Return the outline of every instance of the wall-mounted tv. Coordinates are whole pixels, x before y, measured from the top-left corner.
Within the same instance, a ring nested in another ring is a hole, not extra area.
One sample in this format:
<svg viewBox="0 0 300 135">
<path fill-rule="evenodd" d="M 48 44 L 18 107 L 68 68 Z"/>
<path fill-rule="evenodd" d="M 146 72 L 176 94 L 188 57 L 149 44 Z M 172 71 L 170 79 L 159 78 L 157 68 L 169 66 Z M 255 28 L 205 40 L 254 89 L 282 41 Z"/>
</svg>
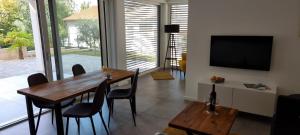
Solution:
<svg viewBox="0 0 300 135">
<path fill-rule="evenodd" d="M 273 36 L 227 36 L 213 35 L 211 37 L 210 60 L 210 66 L 230 67 L 235 68 L 249 69 L 269 71 L 270 69 L 272 49 L 273 40 Z"/>
</svg>

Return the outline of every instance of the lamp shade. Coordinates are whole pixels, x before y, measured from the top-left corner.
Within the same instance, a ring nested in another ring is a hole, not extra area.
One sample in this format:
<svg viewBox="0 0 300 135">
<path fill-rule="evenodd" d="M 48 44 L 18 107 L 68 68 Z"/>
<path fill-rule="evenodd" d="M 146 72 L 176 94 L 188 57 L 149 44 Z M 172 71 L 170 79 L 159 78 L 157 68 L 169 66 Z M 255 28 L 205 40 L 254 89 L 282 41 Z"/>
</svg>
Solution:
<svg viewBox="0 0 300 135">
<path fill-rule="evenodd" d="M 171 25 L 165 25 L 165 33 L 179 33 L 179 28 L 180 28 L 179 24 L 173 24 Z"/>
</svg>

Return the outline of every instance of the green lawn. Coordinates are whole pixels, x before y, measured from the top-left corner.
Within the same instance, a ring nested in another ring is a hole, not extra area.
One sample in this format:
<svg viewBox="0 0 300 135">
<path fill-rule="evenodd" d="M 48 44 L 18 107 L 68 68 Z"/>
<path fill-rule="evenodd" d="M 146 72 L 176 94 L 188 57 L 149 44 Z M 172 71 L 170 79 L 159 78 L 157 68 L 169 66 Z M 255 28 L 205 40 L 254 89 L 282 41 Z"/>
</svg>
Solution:
<svg viewBox="0 0 300 135">
<path fill-rule="evenodd" d="M 99 50 L 82 49 L 63 49 L 62 47 L 61 51 L 62 55 L 71 54 L 85 55 L 90 56 L 101 56 L 101 54 Z M 53 55 L 53 51 L 51 51 L 51 55 Z"/>
<path fill-rule="evenodd" d="M 85 50 L 87 49 L 81 50 L 82 49 L 75 50 L 71 49 L 73 50 L 66 49 L 68 50 L 62 49 L 61 51 L 62 55 L 71 54 L 85 55 L 92 56 L 101 56 L 101 55 L 99 50 Z"/>
</svg>

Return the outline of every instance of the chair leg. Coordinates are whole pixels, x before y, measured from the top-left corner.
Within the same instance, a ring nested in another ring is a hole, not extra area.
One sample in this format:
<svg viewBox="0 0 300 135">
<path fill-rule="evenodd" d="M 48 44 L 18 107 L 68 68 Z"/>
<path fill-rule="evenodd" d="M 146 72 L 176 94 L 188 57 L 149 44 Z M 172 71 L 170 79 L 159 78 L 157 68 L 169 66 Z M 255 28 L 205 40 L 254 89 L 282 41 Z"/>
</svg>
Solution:
<svg viewBox="0 0 300 135">
<path fill-rule="evenodd" d="M 183 72 L 179 71 L 180 77 L 181 80 L 182 73 Z"/>
<path fill-rule="evenodd" d="M 67 117 L 66 130 L 66 135 L 68 135 L 68 131 L 69 123 L 69 117 Z"/>
<path fill-rule="evenodd" d="M 102 113 L 102 111 L 99 111 L 99 114 L 101 118 L 103 125 L 107 133 L 107 135 L 109 135 L 109 132 L 107 127 L 106 126 Z"/>
<path fill-rule="evenodd" d="M 109 108 L 109 112 L 108 125 L 108 129 L 110 125 L 111 110 L 111 108 Z"/>
<path fill-rule="evenodd" d="M 88 94 L 87 101 L 89 104 L 90 95 L 89 91 Z"/>
<path fill-rule="evenodd" d="M 41 115 L 42 109 L 43 108 L 40 108 L 38 116 L 37 125 L 36 126 L 35 133 L 37 134 L 38 129 Z"/>
<path fill-rule="evenodd" d="M 78 128 L 79 126 L 79 118 L 75 118 Z"/>
<path fill-rule="evenodd" d="M 83 98 L 84 94 L 82 94 L 80 99 L 80 103 L 82 103 Z"/>
<path fill-rule="evenodd" d="M 109 110 L 110 108 L 110 102 L 107 96 L 106 97 L 106 101 L 108 108 Z"/>
<path fill-rule="evenodd" d="M 52 118 L 52 124 L 53 126 L 54 116 L 54 110 L 53 108 L 51 114 L 52 112 L 51 120 Z"/>
<path fill-rule="evenodd" d="M 130 98 L 129 100 L 131 108 L 131 111 L 134 123 L 134 126 L 136 126 L 135 115 L 133 107 L 134 106 L 132 100 Z"/>
<path fill-rule="evenodd" d="M 78 126 L 77 124 L 78 128 L 78 131 L 79 135 L 80 135 L 80 118 L 76 118 L 78 119 Z"/>
<path fill-rule="evenodd" d="M 95 127 L 94 124 L 92 116 L 89 117 L 92 125 L 94 135 L 96 135 Z"/>
<path fill-rule="evenodd" d="M 136 116 L 136 97 L 134 95 L 132 98 L 132 101 L 134 113 Z"/>
<path fill-rule="evenodd" d="M 112 98 L 110 101 L 111 106 L 110 104 L 110 111 L 112 118 L 113 116 L 114 104 L 114 100 Z"/>
</svg>

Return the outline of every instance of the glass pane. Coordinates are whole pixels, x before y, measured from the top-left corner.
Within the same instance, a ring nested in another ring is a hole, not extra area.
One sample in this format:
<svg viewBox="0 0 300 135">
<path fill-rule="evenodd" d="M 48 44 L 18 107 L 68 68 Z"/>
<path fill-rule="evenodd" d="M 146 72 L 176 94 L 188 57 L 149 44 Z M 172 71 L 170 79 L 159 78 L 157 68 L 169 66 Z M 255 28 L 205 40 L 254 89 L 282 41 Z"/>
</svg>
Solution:
<svg viewBox="0 0 300 135">
<path fill-rule="evenodd" d="M 0 128 L 5 125 L 20 119 L 26 118 L 27 114 L 25 100 L 24 96 L 17 94 L 17 90 L 23 88 L 28 87 L 27 81 L 27 77 L 31 74 L 39 72 L 44 73 L 43 61 L 39 27 L 31 27 L 34 26 L 39 26 L 35 1 L 31 0 L 0 0 L 0 60 L 0 101 L 1 107 L 6 109 L 0 109 Z M 33 109 L 37 112 L 39 110 L 36 108 Z"/>
<path fill-rule="evenodd" d="M 98 7 L 97 0 L 56 0 L 57 18 L 60 43 L 60 47 L 62 60 L 62 65 L 64 77 L 72 76 L 72 66 L 75 64 L 80 64 L 84 67 L 87 72 L 95 71 L 100 69 L 101 65 L 100 35 L 98 13 Z"/>
<path fill-rule="evenodd" d="M 186 53 L 187 49 L 187 40 L 188 22 L 188 5 L 186 4 L 182 5 L 172 5 L 171 8 L 171 23 L 174 24 L 179 24 L 180 26 L 180 32 L 178 33 L 174 33 L 175 35 L 176 48 L 178 52 L 176 57 L 180 60 L 181 59 L 181 55 L 182 53 Z"/>
<path fill-rule="evenodd" d="M 158 6 L 150 4 L 138 2 L 131 0 L 125 0 L 125 19 L 126 41 L 126 55 L 127 69 L 131 70 L 135 70 L 136 68 L 140 68 L 140 71 L 145 71 L 157 67 L 158 55 L 158 18 L 159 20 L 158 13 Z"/>
</svg>

